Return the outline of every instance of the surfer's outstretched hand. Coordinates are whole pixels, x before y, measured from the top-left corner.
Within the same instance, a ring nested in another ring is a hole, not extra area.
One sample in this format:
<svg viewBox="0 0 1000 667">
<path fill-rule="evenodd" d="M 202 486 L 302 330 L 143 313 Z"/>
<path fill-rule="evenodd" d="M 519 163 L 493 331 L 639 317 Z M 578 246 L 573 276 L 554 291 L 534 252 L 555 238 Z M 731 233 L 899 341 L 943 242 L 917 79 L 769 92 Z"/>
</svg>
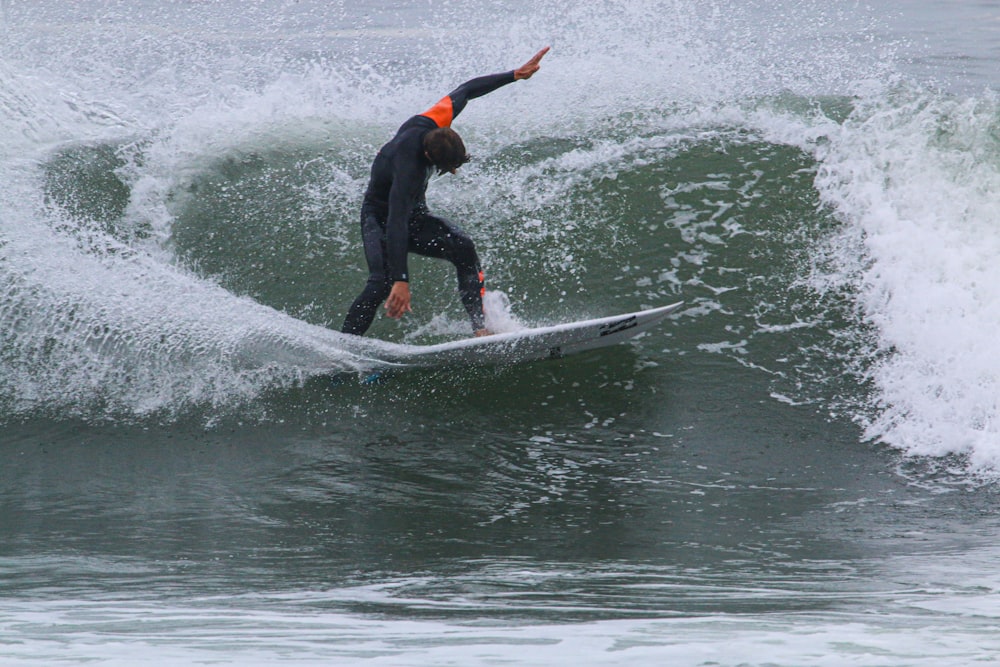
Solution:
<svg viewBox="0 0 1000 667">
<path fill-rule="evenodd" d="M 545 54 L 552 48 L 547 46 L 534 55 L 530 60 L 520 67 L 514 70 L 514 74 L 515 80 L 528 79 L 540 69 L 540 61 Z"/>
<path fill-rule="evenodd" d="M 410 304 L 411 298 L 408 283 L 403 281 L 396 281 L 393 285 L 389 296 L 386 301 L 385 306 L 388 316 L 394 319 L 399 319 L 407 312 L 412 312 Z"/>
</svg>

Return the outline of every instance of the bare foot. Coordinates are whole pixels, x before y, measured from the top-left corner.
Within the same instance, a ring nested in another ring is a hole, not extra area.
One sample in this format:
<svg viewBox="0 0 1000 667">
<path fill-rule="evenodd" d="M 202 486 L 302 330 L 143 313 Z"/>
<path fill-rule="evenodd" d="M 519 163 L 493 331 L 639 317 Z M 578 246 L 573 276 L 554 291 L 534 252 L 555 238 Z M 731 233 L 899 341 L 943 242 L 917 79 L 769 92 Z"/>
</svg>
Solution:
<svg viewBox="0 0 1000 667">
<path fill-rule="evenodd" d="M 487 329 L 483 328 L 475 331 L 475 337 L 481 337 L 486 336 L 493 335 L 493 332 Z"/>
</svg>

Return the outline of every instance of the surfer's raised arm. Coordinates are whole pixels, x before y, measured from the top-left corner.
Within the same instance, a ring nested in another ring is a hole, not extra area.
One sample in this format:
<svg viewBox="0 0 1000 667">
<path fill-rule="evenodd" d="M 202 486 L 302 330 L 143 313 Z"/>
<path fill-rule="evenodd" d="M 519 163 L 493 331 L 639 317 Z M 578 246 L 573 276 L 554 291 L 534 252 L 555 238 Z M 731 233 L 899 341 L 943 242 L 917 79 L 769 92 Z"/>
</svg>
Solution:
<svg viewBox="0 0 1000 667">
<path fill-rule="evenodd" d="M 477 77 L 462 84 L 421 115 L 432 119 L 439 128 L 448 127 L 464 108 L 469 100 L 483 96 L 515 81 L 529 79 L 540 69 L 540 62 L 543 56 L 549 51 L 551 47 L 545 47 L 537 53 L 527 62 L 517 69 L 505 72 Z"/>
</svg>

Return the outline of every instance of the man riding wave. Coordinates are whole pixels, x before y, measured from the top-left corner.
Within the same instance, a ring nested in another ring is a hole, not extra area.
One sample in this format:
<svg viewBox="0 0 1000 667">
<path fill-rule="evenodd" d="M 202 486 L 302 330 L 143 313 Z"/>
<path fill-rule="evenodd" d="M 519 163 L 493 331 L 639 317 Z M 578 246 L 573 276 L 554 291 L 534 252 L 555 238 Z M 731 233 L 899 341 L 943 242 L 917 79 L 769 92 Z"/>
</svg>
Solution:
<svg viewBox="0 0 1000 667">
<path fill-rule="evenodd" d="M 426 187 L 433 172 L 452 174 L 469 159 L 462 138 L 450 127 L 453 121 L 465 107 L 467 102 L 518 80 L 528 79 L 540 69 L 540 60 L 550 50 L 547 46 L 516 70 L 475 78 L 462 84 L 425 112 L 406 120 L 392 139 L 381 148 L 372 165 L 370 178 L 361 209 L 361 229 L 369 277 L 364 289 L 350 307 L 342 328 L 343 333 L 363 335 L 372 324 L 379 305 L 384 301 L 387 314 L 396 320 L 411 310 L 410 279 L 406 257 L 410 252 L 449 261 L 455 266 L 460 296 L 477 336 L 488 334 L 483 309 L 484 277 L 474 243 L 466 233 L 449 221 L 431 214 L 425 202 Z"/>
</svg>

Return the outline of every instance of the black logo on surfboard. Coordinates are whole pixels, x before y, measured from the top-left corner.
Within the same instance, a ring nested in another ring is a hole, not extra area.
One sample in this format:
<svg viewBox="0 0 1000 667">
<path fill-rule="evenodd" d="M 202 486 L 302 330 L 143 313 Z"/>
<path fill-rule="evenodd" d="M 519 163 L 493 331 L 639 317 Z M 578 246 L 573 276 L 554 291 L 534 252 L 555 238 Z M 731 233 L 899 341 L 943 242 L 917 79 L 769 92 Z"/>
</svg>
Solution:
<svg viewBox="0 0 1000 667">
<path fill-rule="evenodd" d="M 637 317 L 633 315 L 624 319 L 603 325 L 600 329 L 600 336 L 602 337 L 619 333 L 626 330 L 636 327 L 638 323 Z"/>
</svg>

